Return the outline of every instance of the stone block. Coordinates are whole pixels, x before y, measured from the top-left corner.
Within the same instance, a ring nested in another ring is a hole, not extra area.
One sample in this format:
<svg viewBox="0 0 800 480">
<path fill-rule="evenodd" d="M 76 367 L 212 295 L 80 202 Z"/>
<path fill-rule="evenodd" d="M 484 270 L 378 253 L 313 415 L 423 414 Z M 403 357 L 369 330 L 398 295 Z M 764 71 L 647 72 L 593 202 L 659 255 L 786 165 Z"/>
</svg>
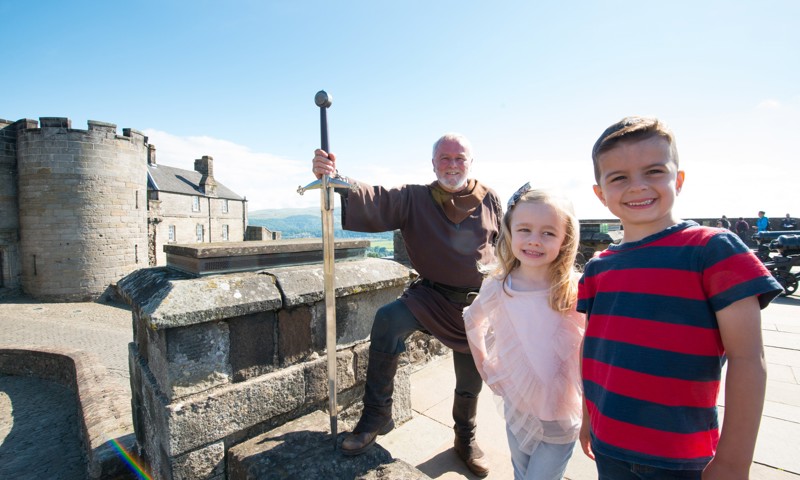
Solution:
<svg viewBox="0 0 800 480">
<path fill-rule="evenodd" d="M 208 323 L 164 330 L 154 330 L 150 328 L 140 328 L 139 331 L 146 334 L 146 342 L 139 343 L 146 347 L 140 350 L 151 374 L 155 380 L 160 393 L 171 399 L 194 394 L 231 381 L 232 373 L 229 359 L 230 345 L 227 322 L 211 322 Z"/>
<path fill-rule="evenodd" d="M 155 329 L 165 329 L 216 321 L 266 311 L 278 310 L 281 306 L 281 294 L 271 276 L 256 272 L 193 278 L 172 269 L 160 268 L 149 268 L 136 271 L 118 282 L 118 288 L 122 294 L 137 311 L 142 321 L 146 322 L 149 327 Z"/>
<path fill-rule="evenodd" d="M 230 382 L 232 374 L 229 359 L 230 345 L 228 324 L 224 322 L 210 322 L 210 323 L 166 330 L 166 373 L 167 377 L 163 383 L 164 391 L 171 399 L 193 394 Z"/>
<path fill-rule="evenodd" d="M 320 357 L 313 361 L 304 363 L 306 384 L 306 399 L 310 402 L 317 402 L 327 408 L 328 404 L 326 402 L 329 395 L 329 385 L 327 369 L 327 357 Z M 356 378 L 354 368 L 354 353 L 350 350 L 342 350 L 337 352 L 336 367 L 336 382 L 337 392 L 345 391 L 353 387 L 356 383 Z M 341 406 L 343 402 L 339 401 L 337 405 Z"/>
<path fill-rule="evenodd" d="M 234 382 L 240 382 L 275 370 L 277 361 L 276 335 L 277 321 L 277 316 L 275 312 L 269 311 L 232 318 L 228 322 L 230 341 L 230 360 Z"/>
<path fill-rule="evenodd" d="M 409 278 L 409 269 L 393 261 L 371 258 L 335 263 L 335 281 L 337 298 L 369 291 L 381 290 L 393 287 L 404 287 Z M 311 304 L 324 300 L 324 274 L 322 265 L 308 265 L 300 267 L 284 267 L 271 269 L 269 273 L 274 276 L 284 295 L 284 308 L 305 304 Z"/>
<path fill-rule="evenodd" d="M 378 290 L 369 290 L 338 297 L 336 300 L 337 344 L 348 344 L 365 340 L 369 338 L 376 311 L 381 307 L 397 299 L 403 292 L 405 283 Z"/>
<path fill-rule="evenodd" d="M 225 385 L 169 404 L 159 402 L 147 408 L 162 416 L 165 428 L 159 437 L 165 440 L 164 449 L 169 456 L 173 457 L 246 429 L 280 415 L 302 407 L 305 402 L 305 389 L 304 370 L 302 366 L 297 366 L 264 375 L 248 381 Z"/>
<path fill-rule="evenodd" d="M 314 349 L 312 342 L 312 319 L 311 310 L 306 306 L 301 306 L 297 308 L 285 309 L 278 312 L 278 320 L 277 329 L 278 333 L 277 344 L 277 355 L 279 365 L 283 367 L 296 363 L 310 354 Z"/>
<path fill-rule="evenodd" d="M 224 442 L 219 441 L 177 457 L 172 463 L 172 480 L 209 480 L 225 474 L 225 453 Z"/>
</svg>

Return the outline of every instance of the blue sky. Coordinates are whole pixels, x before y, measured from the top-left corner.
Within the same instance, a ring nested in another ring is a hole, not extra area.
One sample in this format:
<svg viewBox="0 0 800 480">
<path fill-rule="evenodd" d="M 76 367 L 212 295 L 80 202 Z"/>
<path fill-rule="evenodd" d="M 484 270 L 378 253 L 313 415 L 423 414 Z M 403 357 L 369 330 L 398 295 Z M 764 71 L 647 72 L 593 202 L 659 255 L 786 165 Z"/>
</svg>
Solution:
<svg viewBox="0 0 800 480">
<path fill-rule="evenodd" d="M 156 147 L 158 163 L 189 169 L 202 154 L 214 157 L 216 179 L 248 198 L 250 210 L 318 205 L 318 193 L 296 194 L 296 187 L 311 182 L 310 161 L 319 142 L 319 111 L 312 98 L 322 88 L 334 97 L 329 113 L 331 151 L 338 153 L 340 173 L 374 184 L 427 183 L 435 179 L 430 162 L 432 142 L 443 132 L 454 131 L 467 135 L 474 144 L 474 176 L 495 188 L 504 201 L 523 183 L 562 189 L 572 197 L 580 218 L 607 218 L 609 214 L 592 193 L 591 146 L 605 127 L 629 114 L 657 115 L 675 130 L 686 182 L 676 208 L 682 217 L 753 216 L 761 208 L 771 217 L 800 216 L 800 28 L 800 1 L 692 1 L 654 2 L 592 1 L 362 1 L 316 2 L 297 0 L 255 1 L 21 1 L 0 0 L 0 29 L 3 33 L 0 118 L 69 117 L 74 128 L 85 129 L 89 119 L 143 131 Z"/>
</svg>

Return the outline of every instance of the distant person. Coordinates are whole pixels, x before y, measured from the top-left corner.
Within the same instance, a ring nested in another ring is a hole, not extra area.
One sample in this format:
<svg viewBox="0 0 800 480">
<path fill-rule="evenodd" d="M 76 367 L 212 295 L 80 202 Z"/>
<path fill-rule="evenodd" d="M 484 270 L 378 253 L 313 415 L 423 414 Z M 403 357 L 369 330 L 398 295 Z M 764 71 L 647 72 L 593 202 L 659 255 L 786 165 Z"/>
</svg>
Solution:
<svg viewBox="0 0 800 480">
<path fill-rule="evenodd" d="M 739 217 L 739 218 L 735 224 L 735 231 L 744 244 L 749 245 L 748 236 L 750 228 L 749 224 L 745 220 L 743 217 Z"/>
<path fill-rule="evenodd" d="M 585 326 L 584 315 L 576 311 L 578 275 L 574 267 L 580 238 L 579 223 L 569 200 L 542 190 L 533 190 L 526 184 L 509 200 L 495 252 L 497 261 L 482 284 L 480 294 L 464 312 L 466 333 L 475 362 L 483 380 L 502 400 L 507 434 L 515 480 L 536 479 L 561 479 L 571 458 L 581 425 L 582 405 L 579 362 L 579 350 Z"/>
<path fill-rule="evenodd" d="M 789 213 L 788 212 L 783 220 L 782 219 L 781 226 L 781 230 L 795 230 L 797 227 L 797 221 L 791 217 Z"/>
<path fill-rule="evenodd" d="M 428 185 L 413 184 L 390 188 L 348 180 L 357 187 L 355 191 L 341 190 L 343 229 L 361 232 L 380 232 L 400 229 L 412 267 L 419 273 L 419 278 L 408 286 L 400 298 L 380 308 L 376 313 L 370 336 L 363 412 L 353 432 L 344 437 L 340 448 L 345 455 L 360 455 L 374 443 L 378 435 L 387 433 L 393 428 L 392 413 L 393 383 L 401 353 L 405 351 L 405 339 L 416 330 L 430 333 L 453 351 L 453 360 L 456 379 L 452 412 L 455 432 L 454 449 L 470 471 L 481 478 L 489 474 L 489 462 L 476 440 L 476 422 L 478 398 L 483 382 L 472 358 L 464 328 L 463 309 L 472 302 L 484 278 L 477 265 L 494 262 L 494 245 L 499 234 L 503 207 L 493 189 L 468 176 L 473 160 L 471 144 L 463 135 L 447 133 L 435 142 L 431 163 L 437 179 Z M 316 149 L 311 169 L 318 178 L 324 174 L 336 176 L 336 155 Z"/>
<path fill-rule="evenodd" d="M 764 211 L 758 211 L 758 217 L 756 221 L 756 227 L 757 233 L 764 232 L 770 230 L 770 225 L 769 218 L 766 216 Z"/>
<path fill-rule="evenodd" d="M 585 453 L 595 459 L 600 479 L 685 479 L 724 480 L 748 478 L 763 408 L 766 382 L 760 311 L 783 290 L 762 263 L 733 233 L 676 218 L 672 207 L 685 182 L 672 132 L 656 118 L 627 117 L 603 131 L 592 150 L 596 182 L 594 193 L 623 224 L 623 238 L 587 263 L 579 285 L 578 311 L 587 313 L 587 326 L 582 354 L 582 371 L 586 410 L 579 441 Z M 727 360 L 725 417 L 720 431 L 716 408 L 722 369 Z"/>
<path fill-rule="evenodd" d="M 721 220 L 720 218 L 721 227 L 723 228 L 730 229 L 731 225 L 730 221 L 729 220 L 726 216 L 727 215 L 722 215 Z"/>
</svg>

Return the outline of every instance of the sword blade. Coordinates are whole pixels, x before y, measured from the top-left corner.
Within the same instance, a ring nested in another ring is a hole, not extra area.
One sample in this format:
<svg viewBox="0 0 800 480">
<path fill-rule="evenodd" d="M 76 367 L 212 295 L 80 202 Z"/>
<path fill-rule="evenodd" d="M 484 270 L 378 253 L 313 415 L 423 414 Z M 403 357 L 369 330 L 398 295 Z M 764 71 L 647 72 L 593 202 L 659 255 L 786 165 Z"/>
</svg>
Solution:
<svg viewBox="0 0 800 480">
<path fill-rule="evenodd" d="M 334 273 L 334 234 L 333 211 L 333 189 L 327 185 L 327 178 L 323 176 L 323 188 L 321 188 L 321 208 L 323 239 L 323 264 L 324 292 L 326 312 L 326 332 L 327 366 L 329 389 L 329 408 L 331 431 L 334 449 L 336 449 L 337 433 L 337 412 L 336 363 L 336 319 Z"/>
</svg>

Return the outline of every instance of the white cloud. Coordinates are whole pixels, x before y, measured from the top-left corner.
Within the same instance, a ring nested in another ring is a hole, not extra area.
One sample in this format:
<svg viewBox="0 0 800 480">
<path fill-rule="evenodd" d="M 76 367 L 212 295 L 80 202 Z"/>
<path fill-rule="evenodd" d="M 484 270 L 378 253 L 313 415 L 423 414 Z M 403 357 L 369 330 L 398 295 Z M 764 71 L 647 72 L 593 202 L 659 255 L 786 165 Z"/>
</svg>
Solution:
<svg viewBox="0 0 800 480">
<path fill-rule="evenodd" d="M 764 110 L 766 109 L 770 110 L 777 109 L 781 108 L 781 104 L 779 101 L 772 99 L 767 99 L 762 101 L 758 104 L 756 108 L 760 110 Z"/>
<path fill-rule="evenodd" d="M 206 155 L 214 157 L 214 175 L 215 179 L 238 194 L 247 198 L 249 211 L 273 208 L 298 208 L 319 205 L 319 195 L 314 192 L 308 192 L 301 196 L 296 191 L 298 186 L 304 186 L 314 180 L 311 170 L 310 158 L 303 160 L 286 159 L 267 153 L 255 152 L 246 147 L 229 141 L 206 136 L 192 137 L 180 137 L 161 131 L 149 129 L 144 131 L 150 143 L 156 147 L 157 163 L 192 171 L 194 167 L 194 160 Z"/>
</svg>

